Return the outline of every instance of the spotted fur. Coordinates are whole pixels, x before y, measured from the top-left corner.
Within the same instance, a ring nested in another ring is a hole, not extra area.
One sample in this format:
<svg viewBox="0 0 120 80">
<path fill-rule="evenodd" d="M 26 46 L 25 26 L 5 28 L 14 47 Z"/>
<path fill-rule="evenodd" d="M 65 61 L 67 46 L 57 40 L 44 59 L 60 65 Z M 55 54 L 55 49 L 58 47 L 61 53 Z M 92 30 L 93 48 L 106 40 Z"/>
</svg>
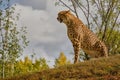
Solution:
<svg viewBox="0 0 120 80">
<path fill-rule="evenodd" d="M 67 32 L 68 36 L 71 41 L 73 45 L 75 56 L 74 63 L 77 63 L 78 61 L 79 54 L 79 50 L 81 49 L 86 53 L 90 55 L 91 57 L 95 57 L 96 58 L 105 56 L 106 58 L 108 55 L 107 48 L 105 44 L 100 40 L 98 39 L 96 35 L 85 26 L 81 20 L 77 18 L 69 11 L 62 11 L 58 13 L 57 21 L 58 20 L 61 24 L 62 22 L 66 24 L 67 28 Z"/>
</svg>

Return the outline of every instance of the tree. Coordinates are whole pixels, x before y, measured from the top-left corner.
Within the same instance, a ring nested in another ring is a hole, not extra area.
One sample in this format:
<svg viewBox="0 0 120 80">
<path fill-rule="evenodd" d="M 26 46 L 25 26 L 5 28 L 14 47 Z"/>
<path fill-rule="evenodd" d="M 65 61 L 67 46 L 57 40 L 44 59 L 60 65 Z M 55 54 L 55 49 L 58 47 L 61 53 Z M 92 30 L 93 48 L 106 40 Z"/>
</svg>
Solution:
<svg viewBox="0 0 120 80">
<path fill-rule="evenodd" d="M 70 64 L 70 60 L 69 62 L 63 52 L 61 52 L 58 58 L 58 59 L 55 60 L 55 67 L 57 67 L 65 65 Z"/>
<path fill-rule="evenodd" d="M 32 61 L 27 55 L 22 62 L 22 60 L 16 61 L 15 68 L 15 70 L 14 75 L 18 75 L 27 73 L 30 72 L 28 73 L 32 72 L 41 71 L 47 69 L 49 69 L 49 66 L 47 64 L 45 59 L 43 58 L 37 59 L 34 61 Z"/>
<path fill-rule="evenodd" d="M 34 65 L 33 63 L 34 69 L 34 71 L 41 71 L 42 70 L 49 69 L 49 67 L 45 59 L 46 58 L 41 58 L 37 60 L 36 59 Z"/>
<path fill-rule="evenodd" d="M 16 61 L 16 60 L 21 54 L 23 50 L 28 44 L 29 42 L 26 37 L 26 27 L 23 27 L 19 28 L 16 23 L 16 22 L 19 18 L 19 14 L 15 14 L 14 12 L 15 8 L 10 6 L 10 0 L 2 0 L 0 3 L 0 56 L 1 54 L 0 58 L 2 66 L 0 69 L 1 71 L 2 78 L 7 77 L 9 75 L 13 75 L 14 71 L 14 65 Z"/>
<path fill-rule="evenodd" d="M 78 13 L 79 13 L 78 10 L 79 8 L 82 13 L 83 13 L 87 23 L 86 24 L 88 27 L 90 29 L 95 32 L 96 32 L 96 33 L 101 40 L 105 42 L 108 47 L 109 51 L 109 53 L 113 54 L 117 53 L 113 51 L 117 51 L 112 47 L 111 48 L 111 44 L 113 45 L 112 46 L 118 45 L 117 46 L 117 50 L 118 50 L 119 47 L 120 49 L 120 45 L 118 44 L 113 43 L 108 43 L 110 42 L 114 42 L 114 38 L 118 43 L 120 43 L 120 40 L 118 38 L 116 39 L 120 34 L 119 35 L 120 31 L 119 32 L 120 28 L 120 19 L 119 21 L 120 15 L 120 0 L 83 0 L 85 1 L 81 0 L 59 0 L 55 3 L 58 5 L 62 3 L 65 7 L 69 8 L 71 11 L 75 13 L 78 18 L 79 18 Z M 117 32 L 116 36 L 115 34 L 114 36 L 114 32 Z M 67 3 L 71 3 L 72 4 L 67 4 Z"/>
</svg>

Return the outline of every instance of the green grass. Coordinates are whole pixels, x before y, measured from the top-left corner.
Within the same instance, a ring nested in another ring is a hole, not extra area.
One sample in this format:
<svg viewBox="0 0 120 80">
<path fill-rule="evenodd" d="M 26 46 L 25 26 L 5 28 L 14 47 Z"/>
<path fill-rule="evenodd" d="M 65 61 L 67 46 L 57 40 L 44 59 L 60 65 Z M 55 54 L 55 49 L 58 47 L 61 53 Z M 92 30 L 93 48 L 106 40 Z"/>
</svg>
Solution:
<svg viewBox="0 0 120 80">
<path fill-rule="evenodd" d="M 61 67 L 52 69 L 46 70 L 39 72 L 28 74 L 21 76 L 17 76 L 12 78 L 6 79 L 4 80 L 120 80 L 120 55 L 114 55 L 116 56 L 112 56 L 108 58 L 103 58 L 93 59 L 88 61 L 77 63 L 79 64 L 74 64 L 62 66 Z"/>
</svg>

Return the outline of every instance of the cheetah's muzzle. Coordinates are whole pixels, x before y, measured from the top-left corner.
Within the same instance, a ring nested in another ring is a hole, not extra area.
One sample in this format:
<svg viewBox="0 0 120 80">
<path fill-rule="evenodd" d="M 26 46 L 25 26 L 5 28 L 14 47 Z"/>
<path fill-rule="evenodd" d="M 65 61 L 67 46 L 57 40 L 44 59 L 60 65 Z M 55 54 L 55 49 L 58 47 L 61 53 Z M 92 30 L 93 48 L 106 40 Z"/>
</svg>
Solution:
<svg viewBox="0 0 120 80">
<path fill-rule="evenodd" d="M 61 24 L 63 21 L 61 18 L 57 17 L 57 19 Z"/>
</svg>

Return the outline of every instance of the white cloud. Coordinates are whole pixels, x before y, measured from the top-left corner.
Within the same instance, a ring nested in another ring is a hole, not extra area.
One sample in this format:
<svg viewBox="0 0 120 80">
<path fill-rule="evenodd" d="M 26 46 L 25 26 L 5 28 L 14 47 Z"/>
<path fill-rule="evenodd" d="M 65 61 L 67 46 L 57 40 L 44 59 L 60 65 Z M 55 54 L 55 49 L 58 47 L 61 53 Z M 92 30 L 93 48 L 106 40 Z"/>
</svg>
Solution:
<svg viewBox="0 0 120 80">
<path fill-rule="evenodd" d="M 52 60 L 52 63 L 50 64 L 53 64 L 53 59 L 57 56 L 58 56 L 61 51 L 70 52 L 69 50 L 71 49 L 69 45 L 70 45 L 69 42 L 71 42 L 67 39 L 66 32 L 66 28 L 64 24 L 60 24 L 56 19 L 57 14 L 55 15 L 48 11 L 44 10 L 39 10 L 33 9 L 33 8 L 29 6 L 25 6 L 18 4 L 17 4 L 16 8 L 16 12 L 19 13 L 20 13 L 20 17 L 19 24 L 21 26 L 27 26 L 28 37 L 30 41 L 30 45 L 29 46 L 25 51 L 25 55 L 31 55 L 28 53 L 31 53 L 33 49 L 36 51 L 37 57 L 44 57 L 48 60 Z"/>
<path fill-rule="evenodd" d="M 30 38 L 32 38 L 32 40 L 39 42 L 45 43 L 48 42 L 55 42 L 56 40 L 56 38 L 54 37 L 56 36 L 57 38 L 59 36 L 57 36 L 54 34 L 56 32 L 59 28 L 57 29 L 58 26 L 55 26 L 52 21 L 56 21 L 57 22 L 56 20 L 51 18 L 49 12 L 41 10 L 35 10 L 30 7 L 26 7 L 19 5 L 17 5 L 16 8 L 17 8 L 17 12 L 20 12 L 21 16 L 20 17 L 20 23 L 18 24 L 22 25 L 20 24 L 27 26 L 28 28 L 28 33 Z M 54 35 L 55 35 L 55 36 L 52 36 Z M 21 11 L 18 11 L 19 10 Z"/>
<path fill-rule="evenodd" d="M 46 9 L 46 4 L 47 0 L 11 0 L 12 3 L 19 3 L 20 5 L 32 7 L 34 9 L 42 10 Z"/>
</svg>

